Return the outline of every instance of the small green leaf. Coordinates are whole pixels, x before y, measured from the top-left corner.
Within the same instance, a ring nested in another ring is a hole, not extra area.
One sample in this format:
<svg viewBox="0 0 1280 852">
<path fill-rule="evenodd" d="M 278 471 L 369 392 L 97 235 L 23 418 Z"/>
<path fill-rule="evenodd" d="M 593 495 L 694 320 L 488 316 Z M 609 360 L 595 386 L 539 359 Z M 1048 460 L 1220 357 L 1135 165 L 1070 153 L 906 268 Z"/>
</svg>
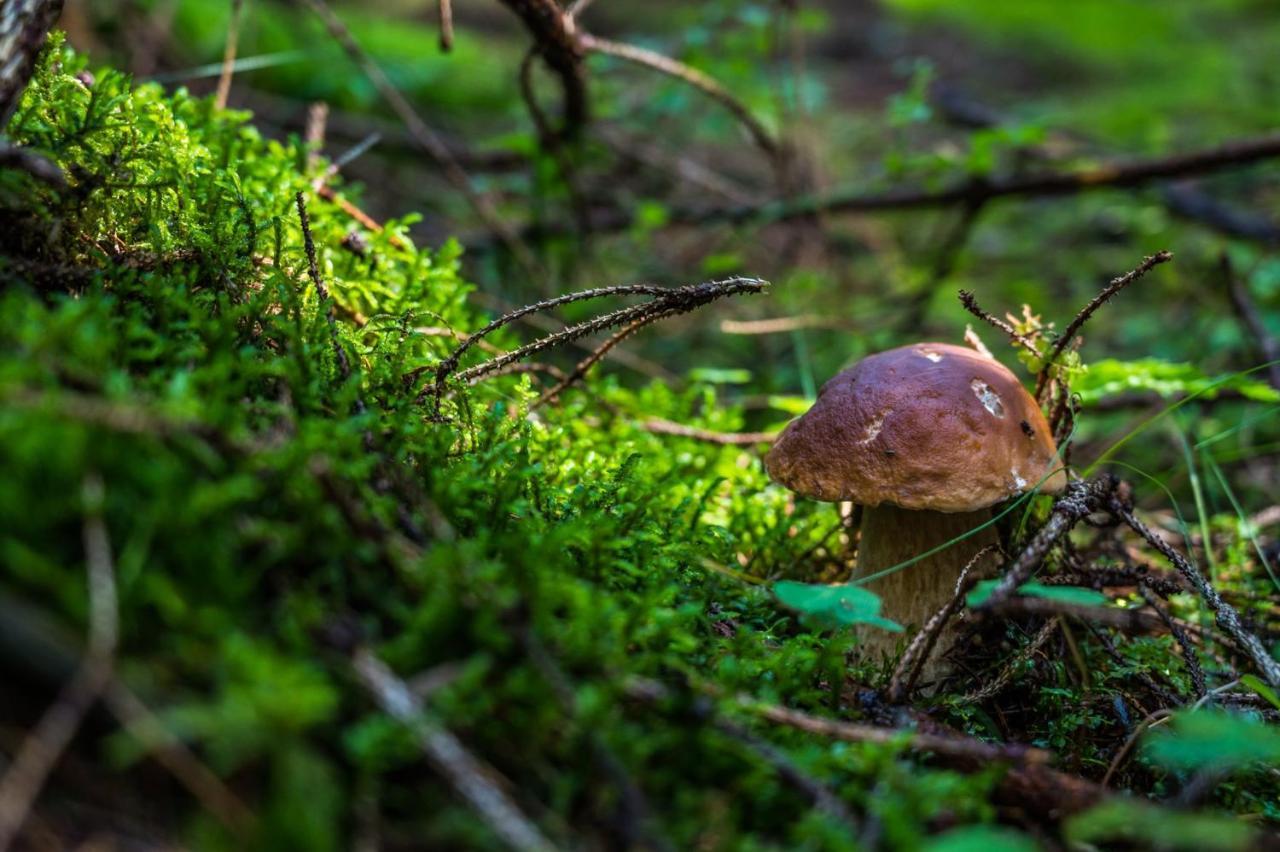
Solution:
<svg viewBox="0 0 1280 852">
<path fill-rule="evenodd" d="M 1260 679 L 1256 676 L 1251 674 L 1247 674 L 1240 677 L 1240 682 L 1251 689 L 1278 709 L 1280 709 L 1280 696 L 1272 689 Z"/>
<path fill-rule="evenodd" d="M 806 615 L 843 625 L 867 624 L 894 632 L 900 632 L 904 629 L 894 622 L 880 616 L 881 601 L 877 595 L 861 587 L 846 585 L 825 585 L 807 584 L 790 581 L 782 581 L 775 584 L 774 592 L 781 603 Z"/>
<path fill-rule="evenodd" d="M 931 839 L 924 849 L 928 852 L 1034 852 L 1039 848 L 1036 843 L 1029 838 L 1013 830 L 988 826 L 968 826 L 950 830 Z"/>
<path fill-rule="evenodd" d="M 1110 602 L 1107 596 L 1095 590 L 1076 586 L 1050 585 L 1031 581 L 1024 584 L 1017 589 L 1018 594 L 1047 599 L 1080 606 L 1102 606 Z M 981 606 L 990 596 L 998 582 L 996 579 L 979 582 L 966 598 L 967 605 L 971 607 Z"/>
</svg>

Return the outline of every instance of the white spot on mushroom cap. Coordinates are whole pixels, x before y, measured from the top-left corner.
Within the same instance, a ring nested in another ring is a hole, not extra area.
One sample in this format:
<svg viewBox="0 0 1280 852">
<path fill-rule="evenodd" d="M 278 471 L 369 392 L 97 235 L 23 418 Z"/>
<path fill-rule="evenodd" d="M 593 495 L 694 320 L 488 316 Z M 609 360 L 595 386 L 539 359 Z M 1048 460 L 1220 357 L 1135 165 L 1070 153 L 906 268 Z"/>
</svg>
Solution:
<svg viewBox="0 0 1280 852">
<path fill-rule="evenodd" d="M 867 425 L 865 432 L 864 438 L 857 442 L 861 445 L 867 444 L 874 440 L 880 433 L 882 429 L 884 420 L 891 411 L 891 409 L 882 412 Z"/>
<path fill-rule="evenodd" d="M 994 416 L 1000 418 L 1004 418 L 1004 407 L 1000 397 L 986 382 L 976 378 L 971 381 L 971 388 L 985 409 Z"/>
<path fill-rule="evenodd" d="M 1015 489 L 1020 492 L 1024 490 L 1028 484 L 1027 480 L 1020 475 L 1018 470 L 1015 466 L 1011 471 Z"/>
<path fill-rule="evenodd" d="M 924 357 L 934 363 L 942 361 L 944 356 L 934 350 L 922 347 L 916 351 Z"/>
</svg>

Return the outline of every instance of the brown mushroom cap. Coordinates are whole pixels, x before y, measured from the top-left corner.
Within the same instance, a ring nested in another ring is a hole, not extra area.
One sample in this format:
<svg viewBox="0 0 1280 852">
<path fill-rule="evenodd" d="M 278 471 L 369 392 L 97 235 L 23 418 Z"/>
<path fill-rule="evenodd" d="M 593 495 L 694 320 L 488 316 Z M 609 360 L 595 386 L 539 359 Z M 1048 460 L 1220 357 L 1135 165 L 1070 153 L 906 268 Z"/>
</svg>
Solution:
<svg viewBox="0 0 1280 852">
<path fill-rule="evenodd" d="M 850 501 L 870 507 L 887 503 L 914 510 L 963 512 L 979 510 L 1033 488 L 1052 471 L 1040 490 L 1056 494 L 1067 482 L 1046 420 L 1035 401 L 1012 372 L 997 361 L 968 348 L 940 343 L 914 344 L 869 356 L 827 381 L 811 409 L 786 427 L 764 460 L 770 477 L 801 495 L 824 501 Z"/>
</svg>

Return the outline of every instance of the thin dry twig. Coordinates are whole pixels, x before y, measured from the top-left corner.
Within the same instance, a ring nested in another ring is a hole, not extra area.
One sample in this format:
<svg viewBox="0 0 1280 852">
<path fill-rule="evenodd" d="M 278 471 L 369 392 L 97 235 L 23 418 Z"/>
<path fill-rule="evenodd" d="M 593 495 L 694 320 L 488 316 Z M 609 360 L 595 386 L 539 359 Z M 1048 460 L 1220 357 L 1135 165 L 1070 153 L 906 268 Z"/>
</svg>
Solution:
<svg viewBox="0 0 1280 852">
<path fill-rule="evenodd" d="M 203 808 L 243 839 L 252 833 L 258 821 L 254 812 L 203 763 L 190 750 L 140 699 L 118 679 L 108 686 L 104 696 L 106 706 L 134 739 L 196 798 Z"/>
<path fill-rule="evenodd" d="M 82 491 L 85 510 L 82 535 L 85 554 L 90 606 L 88 644 L 84 658 L 57 698 L 26 738 L 0 782 L 0 852 L 11 848 L 55 765 L 76 733 L 87 713 L 111 681 L 118 638 L 118 613 L 116 587 L 110 539 L 102 513 L 104 490 L 101 478 L 92 474 L 85 477 Z"/>
<path fill-rule="evenodd" d="M 442 52 L 448 52 L 452 50 L 454 34 L 452 8 L 452 0 L 438 0 L 439 40 L 439 45 Z"/>
<path fill-rule="evenodd" d="M 811 314 L 804 314 L 795 316 L 770 318 L 755 320 L 741 320 L 725 319 L 720 322 L 720 331 L 727 334 L 744 335 L 762 335 L 791 332 L 813 328 L 830 329 L 845 329 L 850 328 L 849 324 L 838 319 Z"/>
<path fill-rule="evenodd" d="M 994 609 L 1010 598 L 1040 564 L 1051 547 L 1079 521 L 1106 505 L 1106 501 L 1116 490 L 1118 483 L 1111 475 L 1103 475 L 1093 480 L 1069 482 L 1063 495 L 1056 500 L 1049 519 L 1005 572 L 987 599 L 976 608 L 980 611 Z"/>
<path fill-rule="evenodd" d="M 580 42 L 587 51 L 609 55 L 650 68 L 679 80 L 699 90 L 725 107 L 747 130 L 756 144 L 776 163 L 781 161 L 784 151 L 782 146 L 745 105 L 716 80 L 705 73 L 665 55 L 636 46 L 601 38 L 582 32 L 579 37 Z"/>
<path fill-rule="evenodd" d="M 578 363 L 571 372 L 558 381 L 556 385 L 546 391 L 529 406 L 531 411 L 555 399 L 575 382 L 585 377 L 586 373 L 612 349 L 632 334 L 651 322 L 650 318 L 642 318 L 618 330 Z"/>
<path fill-rule="evenodd" d="M 1139 592 L 1147 603 L 1155 612 L 1179 644 L 1188 673 L 1191 677 L 1197 699 L 1207 694 L 1206 677 L 1197 657 L 1194 646 L 1184 630 L 1176 623 L 1165 608 L 1161 605 L 1158 593 L 1148 583 L 1140 583 L 1138 587 Z"/>
<path fill-rule="evenodd" d="M 1108 507 L 1115 516 L 1121 519 L 1167 559 L 1195 590 L 1213 613 L 1217 623 L 1241 648 L 1252 660 L 1269 684 L 1273 686 L 1280 686 L 1280 663 L 1271 656 L 1258 638 L 1245 629 L 1236 610 L 1222 598 L 1200 571 L 1193 561 L 1176 550 L 1137 518 L 1132 508 L 1113 493 L 1109 498 Z"/>
<path fill-rule="evenodd" d="M 789 708 L 763 702 L 744 696 L 739 696 L 738 705 L 749 712 L 771 722 L 818 735 L 851 742 L 887 744 L 892 743 L 904 743 L 911 751 L 927 751 L 949 756 L 988 761 L 1008 761 L 1017 763 L 1038 764 L 1049 763 L 1050 755 L 1041 749 L 1017 744 L 997 745 L 965 737 L 954 737 L 915 731 L 886 728 L 822 718 Z"/>
<path fill-rule="evenodd" d="M 295 199 L 304 240 L 305 251 L 308 263 L 308 271 L 318 294 L 321 306 L 324 311 L 330 332 L 332 346 L 342 381 L 349 380 L 351 373 L 351 367 L 345 350 L 341 345 L 333 301 L 318 268 L 317 254 L 310 226 L 304 193 L 298 190 Z"/>
<path fill-rule="evenodd" d="M 714 207 L 672 209 L 665 223 L 667 227 L 749 222 L 769 223 L 808 218 L 814 215 L 920 209 L 1017 197 L 1059 197 L 1108 188 L 1138 186 L 1165 179 L 1213 172 L 1280 157 L 1280 132 L 1181 154 L 1148 158 L 1139 158 L 1057 172 L 1034 173 L 995 180 L 966 180 L 940 190 L 907 188 L 869 194 L 838 191 L 789 201 Z M 634 211 L 618 208 L 593 218 L 593 231 L 599 233 L 625 230 L 633 224 Z M 537 235 L 555 236 L 560 230 L 541 228 Z"/>
<path fill-rule="evenodd" d="M 1172 252 L 1164 250 L 1147 257 L 1133 270 L 1114 279 L 1078 312 L 1048 352 L 1037 378 L 1036 393 L 1037 399 L 1049 380 L 1050 370 L 1062 353 L 1070 345 L 1081 328 L 1098 309 L 1128 285 L 1140 278 L 1156 266 L 1169 261 L 1173 258 Z"/>
<path fill-rule="evenodd" d="M 214 99 L 215 107 L 219 109 L 225 109 L 227 104 L 230 89 L 235 66 L 239 31 L 243 14 L 244 0 L 231 0 L 231 11 L 225 43 L 221 69 Z"/>
<path fill-rule="evenodd" d="M 394 674 L 376 655 L 365 649 L 357 649 L 351 657 L 351 666 L 356 676 L 378 705 L 390 716 L 410 728 L 428 761 L 507 846 L 513 849 L 550 852 L 556 848 L 493 780 L 496 770 L 482 762 L 467 750 L 459 739 L 425 711 L 419 699 L 404 681 Z"/>
<path fill-rule="evenodd" d="M 736 294 L 762 292 L 768 283 L 759 279 L 735 277 L 728 279 L 669 289 L 652 285 L 626 285 L 582 291 L 565 295 L 526 306 L 499 317 L 468 337 L 452 354 L 437 366 L 433 383 L 418 394 L 420 403 L 430 394 L 440 401 L 447 380 L 457 369 L 461 358 L 472 345 L 494 331 L 530 313 L 547 310 L 567 303 L 607 296 L 628 295 L 649 295 L 654 297 L 651 301 L 615 311 L 578 323 L 458 373 L 458 380 L 466 381 L 485 375 L 542 350 L 606 329 L 643 319 L 649 322 L 690 311 L 717 299 Z M 408 378 L 415 379 L 424 369 L 411 371 Z"/>
<path fill-rule="evenodd" d="M 1224 251 L 1220 257 L 1220 267 L 1234 311 L 1253 338 L 1258 351 L 1269 366 L 1267 372 L 1270 383 L 1275 389 L 1280 389 L 1280 343 L 1270 333 L 1262 319 L 1247 288 L 1235 273 L 1228 255 Z"/>
<path fill-rule="evenodd" d="M 308 151 L 308 165 L 313 168 L 319 163 L 325 140 L 330 109 L 328 104 L 324 101 L 314 101 L 308 105 L 303 137 L 305 146 Z M 327 173 L 313 181 L 313 187 L 317 188 L 327 177 Z"/>
<path fill-rule="evenodd" d="M 1003 691 L 1012 681 L 1017 673 L 1021 671 L 1022 664 L 1040 650 L 1049 640 L 1059 627 L 1059 619 L 1055 617 L 1048 620 L 1033 638 L 1011 659 L 1003 667 L 996 677 L 990 679 L 980 688 L 964 695 L 959 701 L 963 704 L 977 704 L 987 700 Z"/>
<path fill-rule="evenodd" d="M 960 300 L 965 309 L 978 318 L 1004 333 L 1014 343 L 1020 346 L 1039 358 L 1039 352 L 1027 338 L 1020 334 L 1008 323 L 989 313 L 978 304 L 976 297 L 971 291 L 960 290 L 958 294 Z"/>
<path fill-rule="evenodd" d="M 661 418 L 652 417 L 645 420 L 640 424 L 645 430 L 655 434 L 669 435 L 688 438 L 715 444 L 745 446 L 770 443 L 777 437 L 777 433 L 767 432 L 753 432 L 735 433 L 719 432 L 686 425 Z"/>
</svg>

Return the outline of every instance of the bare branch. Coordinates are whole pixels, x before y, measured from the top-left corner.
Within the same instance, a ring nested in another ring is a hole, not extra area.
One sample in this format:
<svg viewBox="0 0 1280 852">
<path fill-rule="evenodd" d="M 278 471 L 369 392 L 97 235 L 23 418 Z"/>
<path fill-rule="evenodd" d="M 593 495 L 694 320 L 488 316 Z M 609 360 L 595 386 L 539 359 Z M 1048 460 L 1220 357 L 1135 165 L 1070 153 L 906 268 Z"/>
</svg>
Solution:
<svg viewBox="0 0 1280 852">
<path fill-rule="evenodd" d="M 1254 340 L 1256 346 L 1264 361 L 1270 364 L 1268 371 L 1269 381 L 1274 388 L 1280 389 L 1280 343 L 1272 336 L 1262 319 L 1245 285 L 1234 272 L 1229 256 L 1225 252 L 1220 255 L 1220 267 L 1233 308 L 1239 318 Z"/>
<path fill-rule="evenodd" d="M 215 95 L 214 104 L 217 109 L 226 109 L 232 78 L 234 73 L 239 31 L 243 14 L 244 0 L 231 0 L 231 9 L 225 43 L 221 69 Z"/>
<path fill-rule="evenodd" d="M 403 95 L 359 44 L 346 26 L 324 0 L 303 0 L 320 17 L 333 37 L 368 78 L 404 124 L 416 144 L 436 162 L 449 182 L 462 193 L 476 214 L 510 251 L 527 276 L 535 280 L 544 277 L 544 271 L 535 256 L 501 217 L 489 201 L 477 190 L 444 141 L 421 118 Z"/>
<path fill-rule="evenodd" d="M 83 489 L 85 512 L 82 535 L 85 553 L 90 606 L 88 647 L 81 664 L 25 740 L 0 782 L 0 851 L 11 848 L 54 767 L 78 730 L 85 716 L 111 680 L 118 637 L 118 616 L 116 587 L 110 541 L 102 514 L 103 484 L 95 474 L 85 477 Z"/>
<path fill-rule="evenodd" d="M 1270 685 L 1280 687 L 1280 664 L 1269 653 L 1257 637 L 1245 629 L 1236 610 L 1221 597 L 1192 561 L 1169 545 L 1163 538 L 1147 527 L 1119 497 L 1113 494 L 1109 500 L 1108 507 L 1113 514 L 1122 520 L 1165 557 L 1196 591 L 1214 614 L 1218 625 L 1236 642 L 1253 661 Z"/>
<path fill-rule="evenodd" d="M 1005 572 L 987 599 L 976 608 L 980 611 L 994 609 L 1014 594 L 1040 564 L 1054 543 L 1086 516 L 1106 506 L 1106 501 L 1116 490 L 1117 482 L 1112 476 L 1102 476 L 1087 482 L 1072 481 L 1067 484 L 1065 493 L 1055 502 L 1049 519 Z"/>
<path fill-rule="evenodd" d="M 1039 357 L 1039 352 L 1031 342 L 1021 335 L 1008 323 L 989 313 L 978 304 L 975 296 L 971 291 L 960 290 L 958 295 L 962 304 L 970 313 L 1004 333 L 1013 342 L 1021 346 L 1035 356 Z"/>
<path fill-rule="evenodd" d="M 653 69 L 679 80 L 701 91 L 724 106 L 748 131 L 757 145 L 775 162 L 780 160 L 783 154 L 782 146 L 741 101 L 736 98 L 716 80 L 703 72 L 662 54 L 632 45 L 613 41 L 582 33 L 579 40 L 586 50 L 609 55 Z"/>
<path fill-rule="evenodd" d="M 390 716 L 410 728 L 428 761 L 502 841 L 512 849 L 551 852 L 555 847 L 492 779 L 496 771 L 471 754 L 456 736 L 428 714 L 413 691 L 374 654 L 364 649 L 357 649 L 350 660 L 353 671 L 379 706 Z"/>
<path fill-rule="evenodd" d="M 1037 398 L 1041 388 L 1047 383 L 1049 369 L 1070 344 L 1082 327 L 1099 308 L 1132 282 L 1140 278 L 1156 266 L 1171 260 L 1173 256 L 1171 252 L 1164 250 L 1147 257 L 1133 270 L 1112 280 L 1109 284 L 1083 307 L 1068 325 L 1045 358 L 1037 382 Z"/>
<path fill-rule="evenodd" d="M 454 34 L 452 8 L 452 0 L 438 0 L 439 40 L 441 52 L 448 52 L 452 50 Z"/>
<path fill-rule="evenodd" d="M 641 423 L 642 427 L 649 432 L 693 439 L 715 444 L 748 446 L 765 443 L 770 443 L 777 437 L 777 433 L 761 432 L 734 433 L 718 432 L 689 426 L 660 418 L 648 418 Z"/>
</svg>

